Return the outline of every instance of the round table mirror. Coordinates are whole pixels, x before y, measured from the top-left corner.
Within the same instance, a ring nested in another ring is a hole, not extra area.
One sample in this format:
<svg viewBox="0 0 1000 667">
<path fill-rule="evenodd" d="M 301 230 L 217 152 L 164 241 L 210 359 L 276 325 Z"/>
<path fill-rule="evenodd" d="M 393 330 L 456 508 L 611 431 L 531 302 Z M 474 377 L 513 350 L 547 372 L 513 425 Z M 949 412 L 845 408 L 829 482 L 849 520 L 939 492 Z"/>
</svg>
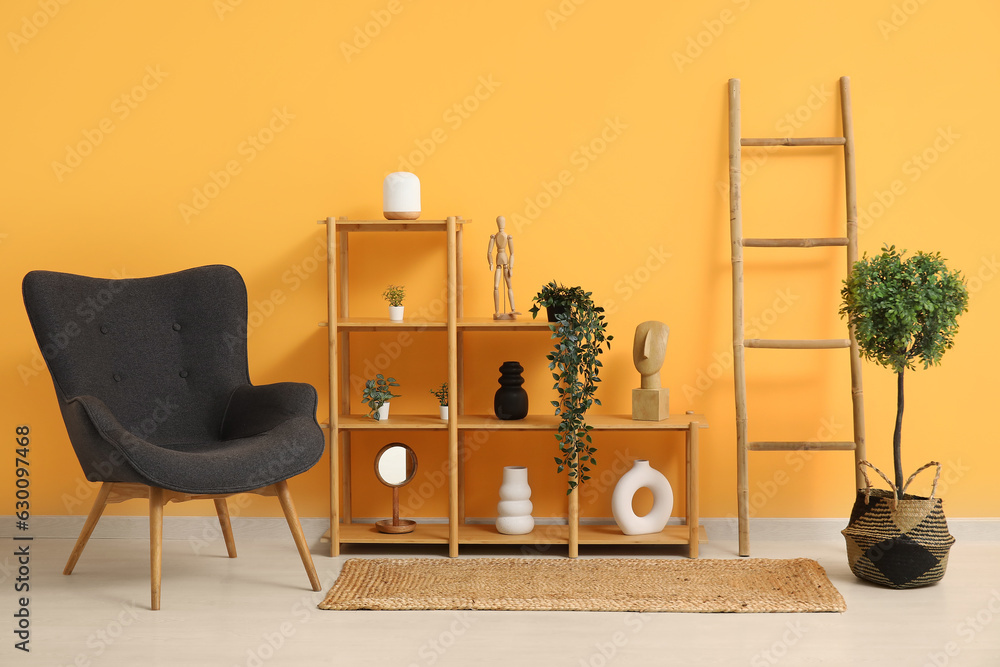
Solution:
<svg viewBox="0 0 1000 667">
<path fill-rule="evenodd" d="M 399 488 L 410 482 L 415 474 L 417 466 L 417 458 L 414 451 L 405 443 L 393 442 L 386 445 L 380 449 L 375 458 L 374 466 L 376 475 L 381 483 L 393 489 L 392 509 L 393 513 L 392 519 L 387 519 L 376 522 L 376 526 L 379 531 L 385 533 L 408 533 L 414 530 L 416 521 L 399 518 Z"/>
</svg>

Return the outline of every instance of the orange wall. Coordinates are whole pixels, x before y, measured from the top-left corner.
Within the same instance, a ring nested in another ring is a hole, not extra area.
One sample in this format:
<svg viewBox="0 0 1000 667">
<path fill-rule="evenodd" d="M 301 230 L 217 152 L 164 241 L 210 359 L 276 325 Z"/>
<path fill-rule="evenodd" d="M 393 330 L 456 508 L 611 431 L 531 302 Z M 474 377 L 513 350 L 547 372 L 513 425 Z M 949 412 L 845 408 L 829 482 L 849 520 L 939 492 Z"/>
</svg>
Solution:
<svg viewBox="0 0 1000 667">
<path fill-rule="evenodd" d="M 630 356 L 632 330 L 639 321 L 658 318 L 672 327 L 663 379 L 672 392 L 672 409 L 704 412 L 712 427 L 702 435 L 702 512 L 719 518 L 735 513 L 735 444 L 731 351 L 725 81 L 741 77 L 746 135 L 826 135 L 840 132 L 837 78 L 852 76 L 863 250 L 875 251 L 886 241 L 911 250 L 938 250 L 970 278 L 970 310 L 942 367 L 909 375 L 904 441 L 906 469 L 932 459 L 945 462 L 944 496 L 951 516 L 1000 516 L 994 486 L 1000 458 L 985 417 L 996 405 L 994 337 L 1000 311 L 995 212 L 988 204 L 1000 142 L 995 129 L 999 7 L 994 2 L 835 1 L 589 2 L 574 0 L 503 3 L 410 0 L 134 3 L 9 0 L 0 10 L 0 81 L 5 92 L 0 209 L 0 301 L 7 325 L 0 360 L 0 430 L 12 437 L 16 424 L 31 424 L 33 513 L 82 514 L 93 496 L 71 452 L 20 298 L 20 277 L 35 267 L 103 276 L 146 276 L 215 262 L 233 264 L 247 279 L 255 324 L 249 339 L 252 379 L 259 384 L 293 378 L 326 387 L 325 278 L 322 217 L 378 217 L 384 174 L 410 165 L 422 180 L 424 217 L 463 216 L 474 220 L 465 237 L 467 313 L 492 313 L 491 276 L 483 257 L 494 217 L 506 214 L 517 248 L 517 305 L 525 313 L 538 286 L 551 279 L 584 286 L 606 307 L 615 344 L 604 364 L 603 411 L 627 413 L 637 377 Z M 847 363 L 841 352 L 749 352 L 751 439 L 851 437 Z M 806 149 L 795 153 L 745 151 L 745 228 L 757 235 L 838 235 L 844 215 L 842 163 L 836 151 Z M 756 251 L 748 260 L 747 317 L 764 337 L 841 336 L 837 309 L 842 250 Z M 843 517 L 852 503 L 850 454 L 755 454 L 750 472 L 755 516 Z M 443 290 L 443 252 L 435 239 L 359 237 L 353 248 L 354 314 L 383 315 L 380 291 L 389 281 L 406 283 L 409 309 L 430 308 Z M 494 435 L 484 439 L 469 461 L 469 515 L 493 515 L 502 464 L 529 464 L 538 516 L 564 512 L 563 480 L 554 473 L 552 436 Z M 469 410 L 489 411 L 500 361 L 523 362 L 533 411 L 544 412 L 553 393 L 545 366 L 546 336 L 475 334 L 467 343 Z M 583 497 L 585 514 L 608 517 L 610 489 L 627 460 L 650 456 L 680 490 L 681 443 L 607 433 L 598 439 L 600 469 Z M 388 369 L 404 385 L 395 410 L 433 412 L 429 389 L 445 378 L 444 334 L 424 334 L 403 347 Z M 864 379 L 870 458 L 888 470 L 895 398 L 891 373 L 866 363 Z M 445 510 L 441 440 L 413 438 L 422 460 L 413 513 L 439 517 Z M 355 450 L 356 515 L 385 515 L 389 496 L 370 475 L 370 457 L 386 438 L 366 437 Z M 324 516 L 328 508 L 326 460 L 292 483 L 303 516 Z M 398 343 L 395 335 L 379 335 L 352 350 L 359 368 Z M 253 498 L 235 510 L 245 515 L 277 515 L 277 503 Z M 13 466 L 0 474 L 0 495 L 13 498 Z M 211 505 L 186 504 L 172 512 L 210 513 Z M 136 502 L 112 511 L 145 512 Z"/>
</svg>

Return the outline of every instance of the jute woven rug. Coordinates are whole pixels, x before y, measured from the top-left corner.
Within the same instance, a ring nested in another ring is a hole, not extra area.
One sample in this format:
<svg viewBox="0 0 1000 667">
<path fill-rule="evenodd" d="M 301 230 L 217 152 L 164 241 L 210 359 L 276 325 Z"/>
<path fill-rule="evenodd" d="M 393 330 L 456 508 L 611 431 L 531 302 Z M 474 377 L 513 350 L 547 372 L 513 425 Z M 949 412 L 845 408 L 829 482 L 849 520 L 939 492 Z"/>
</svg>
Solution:
<svg viewBox="0 0 1000 667">
<path fill-rule="evenodd" d="M 694 560 L 658 559 L 472 558 L 468 559 L 349 559 L 319 608 L 330 610 L 460 610 L 696 612 L 845 612 L 846 604 L 819 564 L 811 559 L 774 560 L 770 559 Z"/>
</svg>

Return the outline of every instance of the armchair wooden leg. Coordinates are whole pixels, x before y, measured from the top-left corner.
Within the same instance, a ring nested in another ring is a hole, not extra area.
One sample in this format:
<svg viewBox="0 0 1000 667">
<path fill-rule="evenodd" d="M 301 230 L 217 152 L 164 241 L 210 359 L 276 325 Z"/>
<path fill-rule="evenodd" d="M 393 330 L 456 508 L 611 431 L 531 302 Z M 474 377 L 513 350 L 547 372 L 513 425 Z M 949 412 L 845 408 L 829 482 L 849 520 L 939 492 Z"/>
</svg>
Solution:
<svg viewBox="0 0 1000 667">
<path fill-rule="evenodd" d="M 296 511 L 288 488 L 287 481 L 281 481 L 274 485 L 287 522 L 291 531 L 302 562 L 306 569 L 313 591 L 321 591 L 321 585 Z"/>
<path fill-rule="evenodd" d="M 151 576 L 151 610 L 160 610 L 161 584 L 162 550 L 163 506 L 163 489 L 150 486 L 149 491 L 150 550 Z"/>
<path fill-rule="evenodd" d="M 72 551 L 62 574 L 67 575 L 71 574 L 102 514 L 113 486 L 113 482 L 104 482 L 99 490 L 98 495 L 87 518 L 76 543 Z"/>
<path fill-rule="evenodd" d="M 233 559 L 237 557 L 236 547 L 231 525 L 227 502 L 225 498 L 214 499 L 215 505 L 226 546 L 229 557 Z"/>
</svg>

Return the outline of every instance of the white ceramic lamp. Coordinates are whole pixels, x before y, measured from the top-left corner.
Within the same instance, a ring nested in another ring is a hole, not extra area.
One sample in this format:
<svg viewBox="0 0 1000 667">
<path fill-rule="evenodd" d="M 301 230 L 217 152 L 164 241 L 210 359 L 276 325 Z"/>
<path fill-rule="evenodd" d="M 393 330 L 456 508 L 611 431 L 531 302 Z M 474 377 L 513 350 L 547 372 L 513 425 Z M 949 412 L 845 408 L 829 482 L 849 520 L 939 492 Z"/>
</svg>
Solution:
<svg viewBox="0 0 1000 667">
<path fill-rule="evenodd" d="M 384 217 L 389 220 L 414 220 L 418 218 L 421 212 L 420 191 L 420 183 L 417 176 L 408 172 L 395 172 L 389 174 L 385 179 L 383 185 L 383 209 Z"/>
</svg>

